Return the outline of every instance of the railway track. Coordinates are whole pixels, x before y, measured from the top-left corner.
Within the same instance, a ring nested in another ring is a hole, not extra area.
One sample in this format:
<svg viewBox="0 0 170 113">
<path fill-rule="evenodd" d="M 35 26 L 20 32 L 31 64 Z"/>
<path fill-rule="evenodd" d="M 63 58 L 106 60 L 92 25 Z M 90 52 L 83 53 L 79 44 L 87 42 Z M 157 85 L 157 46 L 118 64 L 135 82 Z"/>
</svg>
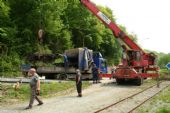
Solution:
<svg viewBox="0 0 170 113">
<path fill-rule="evenodd" d="M 170 86 L 170 83 L 168 82 L 161 82 L 161 84 L 158 89 L 157 84 L 151 86 L 141 91 L 130 96 L 120 100 L 121 101 L 116 102 L 105 107 L 94 112 L 95 113 L 132 113 L 134 111 L 146 102 L 152 98 L 165 89 L 169 86 Z"/>
</svg>

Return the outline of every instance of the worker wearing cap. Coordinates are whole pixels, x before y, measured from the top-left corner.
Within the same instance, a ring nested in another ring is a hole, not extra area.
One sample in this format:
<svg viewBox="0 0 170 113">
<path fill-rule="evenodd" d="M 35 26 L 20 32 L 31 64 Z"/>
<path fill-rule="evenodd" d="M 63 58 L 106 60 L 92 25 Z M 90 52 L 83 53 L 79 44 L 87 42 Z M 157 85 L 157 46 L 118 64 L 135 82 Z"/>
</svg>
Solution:
<svg viewBox="0 0 170 113">
<path fill-rule="evenodd" d="M 76 72 L 76 86 L 78 94 L 78 97 L 82 97 L 82 86 L 81 73 L 79 69 L 77 69 Z"/>
<path fill-rule="evenodd" d="M 93 63 L 92 66 L 92 71 L 93 79 L 93 83 L 98 83 L 99 78 L 98 75 L 98 69 L 96 65 L 96 64 Z"/>
<path fill-rule="evenodd" d="M 28 77 L 29 75 L 31 77 L 30 84 L 31 93 L 30 98 L 29 106 L 25 108 L 27 109 L 31 109 L 34 101 L 36 99 L 37 100 L 39 104 L 37 105 L 42 105 L 43 103 L 38 97 L 38 96 L 40 93 L 40 82 L 38 74 L 37 74 L 35 69 L 33 68 L 31 68 L 28 73 Z"/>
</svg>

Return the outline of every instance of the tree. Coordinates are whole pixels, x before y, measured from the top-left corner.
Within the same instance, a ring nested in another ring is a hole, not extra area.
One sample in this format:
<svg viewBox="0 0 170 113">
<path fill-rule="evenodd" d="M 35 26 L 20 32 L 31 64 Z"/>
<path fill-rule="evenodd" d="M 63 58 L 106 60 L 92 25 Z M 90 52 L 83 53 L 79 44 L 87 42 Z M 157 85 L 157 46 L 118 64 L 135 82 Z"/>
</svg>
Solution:
<svg viewBox="0 0 170 113">
<path fill-rule="evenodd" d="M 170 61 L 170 54 L 166 54 L 162 56 L 161 56 L 158 61 L 158 66 L 159 64 L 160 68 L 165 68 L 165 67 Z"/>
<path fill-rule="evenodd" d="M 73 0 L 75 1 L 70 1 L 67 8 L 66 9 L 65 17 L 63 18 L 64 22 L 72 34 L 72 38 L 73 46 L 76 47 L 80 47 L 85 46 L 95 51 L 100 51 L 103 55 L 103 56 L 108 58 L 112 65 L 115 59 L 116 64 L 118 64 L 120 57 L 120 47 L 110 29 L 109 29 L 99 20 L 89 11 L 83 6 L 80 4 L 79 0 Z M 112 13 L 111 9 L 99 6 L 99 7 L 107 16 L 111 18 L 111 20 L 115 22 L 115 19 L 113 14 Z M 114 59 L 113 57 L 114 55 Z"/>
<path fill-rule="evenodd" d="M 1 43 L 7 47 L 8 48 L 12 47 L 11 46 L 12 40 L 15 36 L 12 35 L 16 33 L 14 32 L 16 32 L 12 22 L 11 21 L 9 15 L 10 8 L 7 3 L 8 2 L 6 2 L 2 0 L 0 0 L 0 36 L 1 38 L 0 43 Z"/>
<path fill-rule="evenodd" d="M 60 1 L 52 0 L 26 0 L 28 1 L 20 0 L 16 0 L 14 1 L 10 1 L 11 13 L 11 17 L 14 22 L 16 26 L 17 32 L 15 43 L 14 49 L 22 56 L 24 56 L 29 53 L 33 53 L 37 52 L 39 53 L 43 52 L 40 50 L 47 51 L 52 50 L 52 52 L 62 52 L 66 49 L 71 48 L 72 44 L 70 40 L 71 35 L 70 33 L 65 27 L 61 18 L 64 14 L 63 12 L 64 10 L 67 6 L 67 1 L 65 0 Z M 38 33 L 39 29 L 43 29 L 44 31 L 43 39 L 43 43 L 39 45 L 38 37 Z"/>
<path fill-rule="evenodd" d="M 119 64 L 121 56 L 121 47 L 111 30 L 107 27 L 89 11 L 81 4 L 79 0 L 0 0 L 0 44 L 6 47 L 8 51 L 7 57 L 4 57 L 3 62 L 5 65 L 6 71 L 13 67 L 17 67 L 28 54 L 33 53 L 43 54 L 48 53 L 63 53 L 67 49 L 81 47 L 87 47 L 92 50 L 101 52 L 103 56 L 107 59 L 110 65 L 114 64 L 117 65 Z M 116 20 L 112 10 L 107 7 L 98 6 L 102 12 L 110 18 L 114 23 Z M 128 34 L 125 27 L 120 25 L 121 29 L 124 31 L 135 41 L 137 40 L 137 35 L 133 34 L 135 33 Z M 43 30 L 43 40 L 38 39 L 38 31 Z M 3 47 L 0 46 L 0 52 Z"/>
<path fill-rule="evenodd" d="M 54 0 L 49 0 L 51 1 L 44 0 L 41 7 L 43 15 L 43 19 L 44 27 L 46 33 L 45 38 L 45 44 L 54 52 L 52 53 L 58 52 L 62 53 L 65 50 L 71 47 L 72 47 L 71 36 L 71 34 L 66 25 L 64 25 L 62 18 L 65 14 L 65 12 L 64 12 L 68 4 L 67 0 L 58 1 Z"/>
<path fill-rule="evenodd" d="M 39 1 L 33 0 L 9 0 L 9 5 L 11 9 L 10 12 L 10 17 L 13 22 L 14 22 L 17 33 L 16 31 L 15 39 L 13 41 L 11 50 L 15 52 L 17 51 L 17 52 L 20 56 L 24 56 L 29 53 L 36 50 L 37 36 L 38 27 L 39 23 L 39 15 L 37 7 L 39 5 L 38 2 Z"/>
</svg>

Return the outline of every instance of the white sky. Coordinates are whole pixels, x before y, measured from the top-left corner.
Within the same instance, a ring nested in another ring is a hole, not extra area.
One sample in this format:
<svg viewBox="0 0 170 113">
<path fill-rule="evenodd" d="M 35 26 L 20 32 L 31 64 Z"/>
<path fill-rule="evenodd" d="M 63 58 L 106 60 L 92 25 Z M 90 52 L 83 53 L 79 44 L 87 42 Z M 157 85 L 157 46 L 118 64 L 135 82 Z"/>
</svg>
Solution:
<svg viewBox="0 0 170 113">
<path fill-rule="evenodd" d="M 170 0 L 90 0 L 92 1 L 98 5 L 106 6 L 112 9 L 115 16 L 117 20 L 116 22 L 126 27 L 127 31 L 130 33 L 135 33 L 138 37 L 138 41 L 140 45 L 141 45 L 143 49 L 153 50 L 159 52 L 170 53 Z"/>
</svg>

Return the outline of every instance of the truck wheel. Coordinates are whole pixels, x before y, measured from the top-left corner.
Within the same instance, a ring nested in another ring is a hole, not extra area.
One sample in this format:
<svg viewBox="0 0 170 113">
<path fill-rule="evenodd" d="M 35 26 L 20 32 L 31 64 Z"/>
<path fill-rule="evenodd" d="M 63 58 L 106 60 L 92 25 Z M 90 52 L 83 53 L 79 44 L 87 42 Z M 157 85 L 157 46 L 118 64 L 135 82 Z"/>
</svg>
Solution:
<svg viewBox="0 0 170 113">
<path fill-rule="evenodd" d="M 124 79 L 116 78 L 116 80 L 117 84 L 121 84 L 124 83 Z"/>
<path fill-rule="evenodd" d="M 135 81 L 137 86 L 139 86 L 143 84 L 143 78 L 141 77 L 139 78 L 137 78 L 136 81 Z"/>
</svg>

